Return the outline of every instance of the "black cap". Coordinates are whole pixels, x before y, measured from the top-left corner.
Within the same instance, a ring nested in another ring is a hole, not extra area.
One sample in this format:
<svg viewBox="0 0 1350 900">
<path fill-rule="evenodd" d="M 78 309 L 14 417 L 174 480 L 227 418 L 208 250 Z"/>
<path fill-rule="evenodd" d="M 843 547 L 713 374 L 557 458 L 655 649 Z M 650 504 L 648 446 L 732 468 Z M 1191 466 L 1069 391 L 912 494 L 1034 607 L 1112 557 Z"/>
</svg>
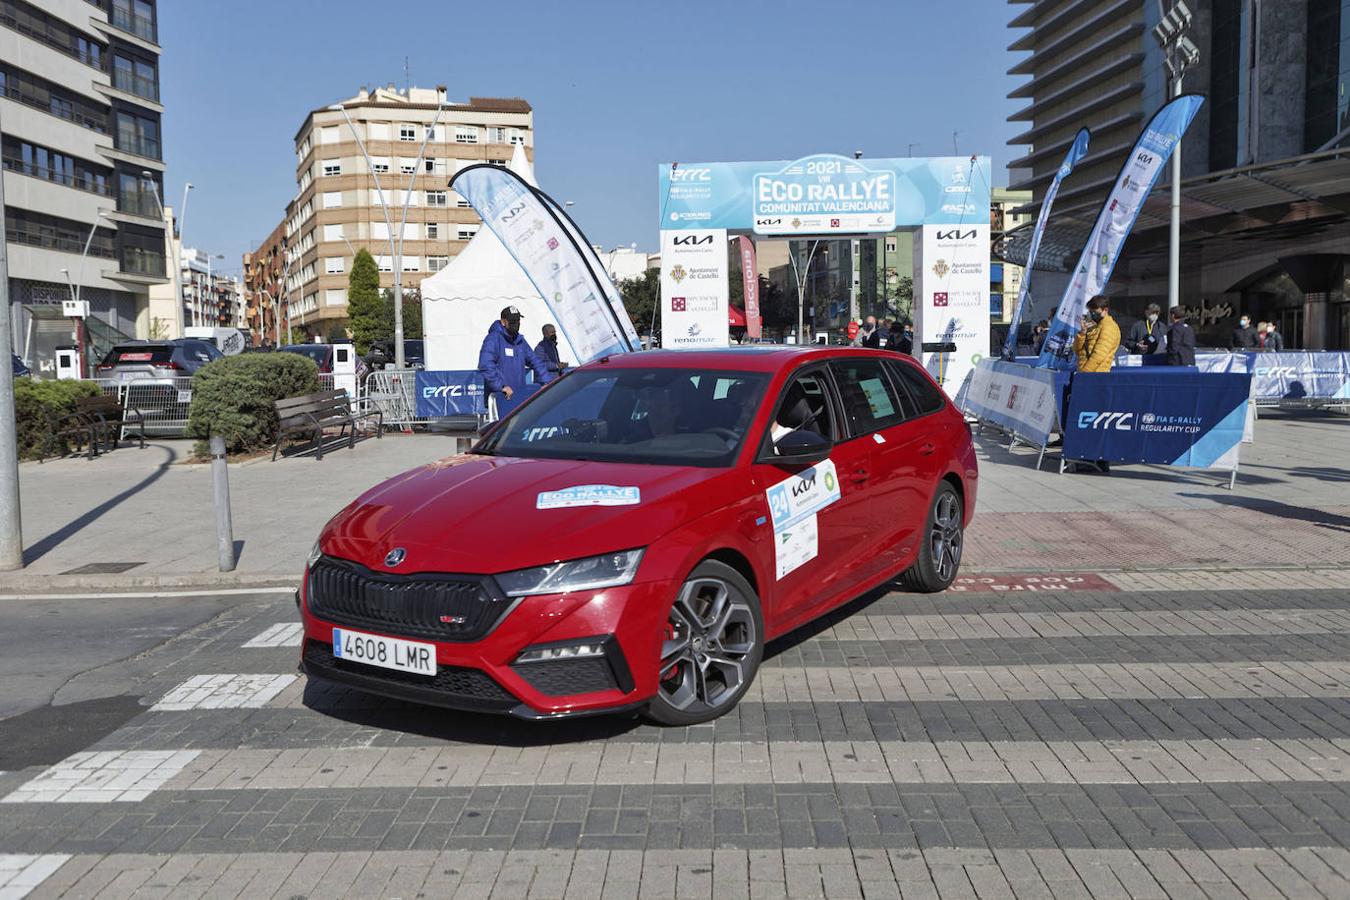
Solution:
<svg viewBox="0 0 1350 900">
<path fill-rule="evenodd" d="M 505 307 L 501 312 L 500 318 L 509 320 L 513 319 L 517 320 L 521 318 L 521 313 L 514 305 Z"/>
</svg>

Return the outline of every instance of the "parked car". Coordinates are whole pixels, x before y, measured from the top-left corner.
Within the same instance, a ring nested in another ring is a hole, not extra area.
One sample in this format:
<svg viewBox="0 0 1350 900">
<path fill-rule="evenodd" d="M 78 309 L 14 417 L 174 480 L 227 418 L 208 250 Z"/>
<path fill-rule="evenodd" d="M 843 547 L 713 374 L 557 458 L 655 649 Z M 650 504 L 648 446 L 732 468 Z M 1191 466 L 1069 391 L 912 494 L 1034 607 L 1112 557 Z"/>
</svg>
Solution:
<svg viewBox="0 0 1350 900">
<path fill-rule="evenodd" d="M 303 622 L 302 668 L 310 678 L 339 682 L 370 692 L 453 708 L 502 712 L 535 719 L 639 708 L 664 724 L 693 724 L 717 717 L 736 705 L 755 677 L 766 643 L 897 577 L 912 591 L 941 591 L 955 580 L 976 500 L 978 469 L 969 427 L 936 384 L 909 356 L 850 348 L 764 346 L 710 351 L 657 351 L 600 359 L 547 386 L 492 428 L 470 453 L 404 473 L 364 493 L 325 526 L 307 563 L 299 600 Z"/>
<path fill-rule="evenodd" d="M 336 345 L 332 344 L 311 344 L 289 344 L 277 348 L 280 352 L 297 353 L 311 359 L 318 365 L 320 374 L 333 374 L 334 349 Z M 356 361 L 356 371 L 358 384 L 363 381 L 369 370 L 364 361 L 358 357 Z"/>
<path fill-rule="evenodd" d="M 150 378 L 190 377 L 203 365 L 225 355 L 212 343 L 204 340 L 186 338 L 164 341 L 131 341 L 115 345 L 96 368 L 96 377 L 125 381 Z"/>
<path fill-rule="evenodd" d="M 393 366 L 396 358 L 393 340 L 373 342 L 364 360 L 371 370 L 378 370 Z M 404 352 L 406 367 L 418 369 L 425 369 L 424 341 L 420 339 L 404 341 Z"/>
</svg>

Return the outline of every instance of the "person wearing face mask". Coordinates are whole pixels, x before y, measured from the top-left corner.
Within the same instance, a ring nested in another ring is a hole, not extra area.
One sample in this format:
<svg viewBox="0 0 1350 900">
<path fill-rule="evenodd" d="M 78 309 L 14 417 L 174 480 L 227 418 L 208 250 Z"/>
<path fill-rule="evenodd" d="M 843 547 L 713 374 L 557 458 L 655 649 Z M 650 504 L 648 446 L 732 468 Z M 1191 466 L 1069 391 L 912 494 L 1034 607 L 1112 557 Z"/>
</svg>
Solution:
<svg viewBox="0 0 1350 900">
<path fill-rule="evenodd" d="M 560 360 L 558 345 L 558 339 L 555 326 L 551 324 L 545 324 L 542 329 L 543 338 L 534 348 L 535 355 L 541 358 L 545 363 L 550 373 L 557 377 L 567 368 L 568 364 Z"/>
<path fill-rule="evenodd" d="M 880 334 L 876 317 L 868 315 L 853 342 L 853 346 L 875 349 L 880 349 Z"/>
<path fill-rule="evenodd" d="M 484 339 L 480 350 L 478 372 L 483 376 L 487 393 L 499 392 L 508 400 L 525 386 L 526 369 L 534 371 L 536 382 L 542 385 L 558 377 L 550 371 L 545 361 L 532 350 L 528 342 L 520 333 L 521 313 L 515 306 L 508 306 L 502 310 L 500 320 L 493 323 Z"/>
<path fill-rule="evenodd" d="M 1111 370 L 1116 352 L 1120 344 L 1120 331 L 1118 325 L 1110 315 L 1108 299 L 1100 294 L 1088 301 L 1085 325 L 1074 338 L 1074 347 L 1078 361 L 1078 372 L 1107 372 Z"/>
<path fill-rule="evenodd" d="M 1152 302 L 1145 309 L 1145 318 L 1136 321 L 1132 324 L 1127 345 L 1131 353 L 1146 355 L 1164 352 L 1165 348 L 1162 339 L 1166 329 L 1160 321 L 1160 306 Z"/>
<path fill-rule="evenodd" d="M 1244 314 L 1240 318 L 1238 327 L 1233 331 L 1230 343 L 1231 350 L 1254 350 L 1257 346 L 1257 332 L 1252 328 L 1250 317 Z"/>
</svg>

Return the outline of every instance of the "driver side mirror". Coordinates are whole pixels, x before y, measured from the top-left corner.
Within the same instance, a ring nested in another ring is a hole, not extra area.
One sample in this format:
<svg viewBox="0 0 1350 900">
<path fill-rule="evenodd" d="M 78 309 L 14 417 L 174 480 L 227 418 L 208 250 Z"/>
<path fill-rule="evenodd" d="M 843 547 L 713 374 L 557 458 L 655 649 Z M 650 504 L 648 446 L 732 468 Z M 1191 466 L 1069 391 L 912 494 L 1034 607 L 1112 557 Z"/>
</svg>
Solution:
<svg viewBox="0 0 1350 900">
<path fill-rule="evenodd" d="M 774 444 L 777 454 L 769 457 L 766 461 L 778 464 L 792 464 L 813 465 L 828 459 L 834 442 L 814 431 L 798 429 L 790 432 L 778 439 Z"/>
</svg>

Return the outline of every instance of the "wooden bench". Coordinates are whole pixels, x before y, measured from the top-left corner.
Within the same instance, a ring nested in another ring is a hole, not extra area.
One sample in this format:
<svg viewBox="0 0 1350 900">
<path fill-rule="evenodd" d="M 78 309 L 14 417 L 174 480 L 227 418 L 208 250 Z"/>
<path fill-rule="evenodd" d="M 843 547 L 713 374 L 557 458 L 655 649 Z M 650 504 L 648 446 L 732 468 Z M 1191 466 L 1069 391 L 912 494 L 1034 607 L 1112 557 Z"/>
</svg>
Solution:
<svg viewBox="0 0 1350 900">
<path fill-rule="evenodd" d="M 75 398 L 75 412 L 57 418 L 50 427 L 47 442 L 39 461 L 54 450 L 58 441 L 73 440 L 78 448 L 87 442 L 89 459 L 96 457 L 101 443 L 105 450 L 117 448 L 124 431 L 138 438 L 140 448 L 145 447 L 144 416 L 138 409 L 124 407 L 115 395 L 101 394 L 96 396 Z"/>
<path fill-rule="evenodd" d="M 346 389 L 336 389 L 275 401 L 274 403 L 279 422 L 272 460 L 276 460 L 281 443 L 289 435 L 312 435 L 317 459 L 322 459 L 324 430 L 333 427 L 340 427 L 339 438 L 350 429 L 349 448 L 355 446 L 356 424 L 360 419 L 377 418 L 376 436 L 382 437 L 382 413 L 378 410 L 353 412 Z"/>
</svg>

